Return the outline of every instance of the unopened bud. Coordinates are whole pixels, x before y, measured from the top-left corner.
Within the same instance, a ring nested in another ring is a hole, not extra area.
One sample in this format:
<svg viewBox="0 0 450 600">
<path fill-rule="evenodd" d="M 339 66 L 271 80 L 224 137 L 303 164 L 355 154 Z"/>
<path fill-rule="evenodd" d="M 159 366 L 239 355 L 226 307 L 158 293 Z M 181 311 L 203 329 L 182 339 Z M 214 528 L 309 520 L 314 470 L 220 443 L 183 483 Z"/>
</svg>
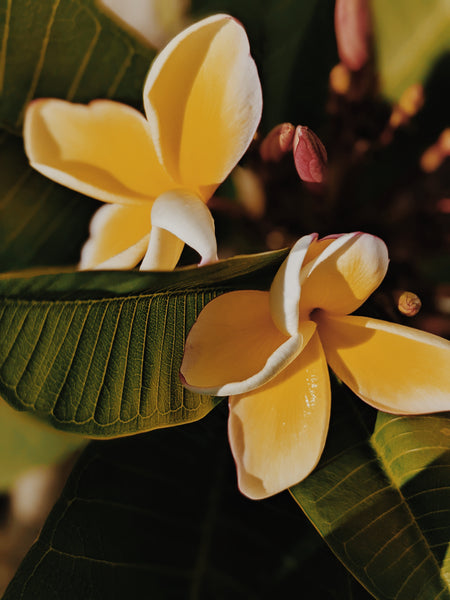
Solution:
<svg viewBox="0 0 450 600">
<path fill-rule="evenodd" d="M 325 177 L 327 162 L 327 153 L 323 144 L 317 135 L 312 130 L 305 126 L 298 126 L 295 131 L 293 146 L 293 151 L 295 166 L 300 177 L 303 181 L 313 183 L 322 183 Z"/>
<path fill-rule="evenodd" d="M 265 161 L 279 162 L 284 155 L 286 153 L 292 150 L 295 127 L 290 123 L 283 123 L 274 127 L 263 140 L 260 147 L 260 157 Z"/>
<path fill-rule="evenodd" d="M 345 95 L 349 91 L 351 82 L 351 75 L 349 70 L 347 66 L 343 63 L 339 63 L 334 66 L 330 72 L 329 77 L 329 81 L 332 91 L 339 95 Z"/>
<path fill-rule="evenodd" d="M 368 60 L 370 52 L 371 22 L 371 18 L 369 4 L 369 0 L 336 0 L 335 9 L 335 31 L 339 56 L 342 62 L 352 71 L 358 71 L 365 65 Z"/>
<path fill-rule="evenodd" d="M 397 305 L 400 312 L 406 316 L 411 317 L 415 316 L 421 308 L 422 304 L 420 299 L 414 292 L 404 291 L 398 296 Z"/>
</svg>

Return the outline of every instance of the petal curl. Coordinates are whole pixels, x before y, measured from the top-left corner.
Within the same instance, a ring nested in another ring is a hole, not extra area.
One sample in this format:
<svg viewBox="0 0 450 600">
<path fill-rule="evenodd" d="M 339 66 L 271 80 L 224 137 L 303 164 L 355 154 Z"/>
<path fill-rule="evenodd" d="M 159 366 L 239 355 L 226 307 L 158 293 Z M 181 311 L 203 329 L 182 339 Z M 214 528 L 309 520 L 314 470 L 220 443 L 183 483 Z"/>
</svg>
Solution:
<svg viewBox="0 0 450 600">
<path fill-rule="evenodd" d="M 330 390 L 329 377 L 325 357 L 316 331 L 302 352 L 287 368 L 269 383 L 259 389 L 244 395 L 230 397 L 229 437 L 231 448 L 237 467 L 239 487 L 242 493 L 253 499 L 265 498 L 296 484 L 308 476 L 317 464 L 324 448 L 328 428 L 330 411 Z"/>
<path fill-rule="evenodd" d="M 218 297 L 206 305 L 188 335 L 181 370 L 182 383 L 191 390 L 224 395 L 243 393 L 262 385 L 272 378 L 290 363 L 300 352 L 315 330 L 315 323 L 306 323 L 298 335 L 291 337 L 283 335 L 273 323 L 270 313 L 268 292 L 249 290 L 231 292 Z"/>
<path fill-rule="evenodd" d="M 292 248 L 289 254 L 277 272 L 270 289 L 270 308 L 273 319 L 279 330 L 287 335 L 294 335 L 298 332 L 299 316 L 299 301 L 301 292 L 300 279 L 300 274 L 302 266 L 310 246 L 317 238 L 317 234 L 312 234 L 300 238 Z"/>
<path fill-rule="evenodd" d="M 250 55 L 248 40 L 244 29 L 237 21 L 227 15 L 215 15 L 192 25 L 172 40 L 154 61 L 148 75 L 144 89 L 144 103 L 147 117 L 158 146 L 159 156 L 173 177 L 189 188 L 198 191 L 203 186 L 216 185 L 223 181 L 247 149 L 253 137 L 260 119 L 262 110 L 262 93 L 255 64 Z"/>
<path fill-rule="evenodd" d="M 106 202 L 129 204 L 145 202 L 155 197 L 165 190 L 177 187 L 157 158 L 147 121 L 139 112 L 123 104 L 106 100 L 96 100 L 87 105 L 76 104 L 56 99 L 43 99 L 32 102 L 26 111 L 24 127 L 25 150 L 33 167 L 54 181 L 80 192 Z"/>
<path fill-rule="evenodd" d="M 320 240 L 310 245 L 311 255 L 306 257 L 301 274 L 301 282 L 300 315 L 309 315 L 313 309 L 319 308 L 334 314 L 348 314 L 357 309 L 373 292 L 380 284 L 386 273 L 388 265 L 388 255 L 386 246 L 381 239 L 368 234 L 356 232 Z M 317 255 L 319 249 L 323 250 Z"/>
<path fill-rule="evenodd" d="M 166 230 L 198 252 L 201 257 L 200 266 L 218 261 L 214 221 L 210 212 L 205 203 L 198 197 L 188 191 L 171 191 L 160 195 L 153 204 L 151 216 L 152 220 L 152 231 L 150 239 L 149 250 L 144 260 L 143 268 L 146 268 L 152 259 L 152 255 L 162 255 L 162 251 L 157 240 L 169 239 L 156 230 L 159 229 Z"/>
<path fill-rule="evenodd" d="M 450 410 L 450 343 L 440 337 L 415 329 L 370 318 L 355 316 L 333 317 L 322 313 L 318 319 L 319 332 L 329 364 L 338 377 L 362 399 L 369 404 L 382 411 L 397 414 L 421 414 Z"/>
<path fill-rule="evenodd" d="M 151 225 L 150 216 L 150 208 L 149 204 L 124 206 L 115 204 L 104 204 L 93 216 L 90 225 L 90 237 L 83 247 L 79 267 L 83 269 L 123 269 L 132 268 L 137 265 L 146 252 Z"/>
</svg>

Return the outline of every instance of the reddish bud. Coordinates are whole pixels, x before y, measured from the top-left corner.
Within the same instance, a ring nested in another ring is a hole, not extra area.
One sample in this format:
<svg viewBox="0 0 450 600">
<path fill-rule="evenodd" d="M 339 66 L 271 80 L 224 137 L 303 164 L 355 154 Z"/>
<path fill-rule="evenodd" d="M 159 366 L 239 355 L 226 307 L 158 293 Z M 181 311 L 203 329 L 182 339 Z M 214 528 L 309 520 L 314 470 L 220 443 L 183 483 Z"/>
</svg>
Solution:
<svg viewBox="0 0 450 600">
<path fill-rule="evenodd" d="M 295 131 L 293 146 L 293 151 L 295 166 L 300 177 L 303 181 L 311 183 L 322 183 L 325 177 L 327 161 L 327 153 L 323 144 L 317 135 L 306 126 L 298 126 Z"/>
<path fill-rule="evenodd" d="M 263 160 L 276 162 L 280 161 L 284 154 L 292 150 L 293 140 L 295 128 L 291 123 L 282 123 L 273 128 L 263 140 L 260 147 L 260 155 Z"/>
<path fill-rule="evenodd" d="M 369 4 L 369 0 L 336 0 L 335 9 L 335 30 L 339 57 L 344 64 L 352 71 L 357 71 L 362 68 L 368 60 L 370 52 L 371 22 L 371 18 Z"/>
<path fill-rule="evenodd" d="M 399 296 L 397 302 L 398 310 L 403 314 L 410 317 L 414 316 L 418 313 L 421 308 L 422 304 L 420 299 L 415 293 L 407 291 L 403 291 Z"/>
</svg>

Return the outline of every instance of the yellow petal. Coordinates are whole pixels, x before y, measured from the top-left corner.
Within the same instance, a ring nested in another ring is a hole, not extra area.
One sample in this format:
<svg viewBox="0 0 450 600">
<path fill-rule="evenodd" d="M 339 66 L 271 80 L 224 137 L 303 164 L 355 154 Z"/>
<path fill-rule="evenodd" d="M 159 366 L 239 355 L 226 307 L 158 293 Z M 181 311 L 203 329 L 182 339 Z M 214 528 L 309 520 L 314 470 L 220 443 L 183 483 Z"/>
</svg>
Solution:
<svg viewBox="0 0 450 600">
<path fill-rule="evenodd" d="M 167 231 L 158 227 L 152 227 L 146 252 L 139 270 L 166 271 L 173 270 L 176 266 L 183 250 L 184 244 L 178 237 Z"/>
<path fill-rule="evenodd" d="M 79 267 L 83 269 L 122 269 L 133 268 L 143 257 L 147 248 L 150 229 L 150 207 L 146 205 L 140 206 L 103 205 L 93 216 L 90 226 L 90 237 L 83 247 Z"/>
<path fill-rule="evenodd" d="M 265 498 L 294 485 L 308 476 L 317 464 L 324 448 L 328 427 L 330 411 L 330 388 L 328 371 L 323 351 L 316 332 L 302 352 L 287 368 L 269 383 L 254 392 L 230 398 L 229 436 L 231 448 L 237 467 L 239 487 L 242 493 L 253 499 Z"/>
<path fill-rule="evenodd" d="M 318 318 L 319 332 L 329 364 L 338 377 L 360 397 L 369 404 L 382 411 L 398 414 L 418 414 L 450 410 L 450 343 L 440 337 L 408 327 L 364 317 L 355 316 L 333 317 L 322 313 Z"/>
<path fill-rule="evenodd" d="M 153 63 L 147 78 L 144 90 L 144 101 L 147 117 L 158 144 L 161 159 L 173 177 L 192 190 L 199 190 L 201 186 L 216 185 L 224 180 L 249 146 L 260 119 L 262 108 L 262 94 L 256 67 L 250 55 L 246 32 L 239 23 L 227 15 L 215 15 L 193 25 L 174 38 L 158 56 Z"/>
<path fill-rule="evenodd" d="M 139 112 L 123 104 L 106 100 L 96 100 L 87 106 L 54 99 L 44 99 L 32 102 L 27 109 L 24 127 L 25 150 L 33 167 L 55 181 L 82 193 L 107 202 L 134 204 L 148 201 L 164 191 L 177 187 L 166 172 L 156 155 L 148 124 Z"/>
<path fill-rule="evenodd" d="M 347 314 L 357 309 L 372 293 L 379 285 L 386 274 L 388 263 L 388 256 L 386 246 L 382 240 L 372 235 L 361 233 L 352 233 L 338 236 L 333 239 L 328 238 L 312 243 L 302 269 L 300 281 L 301 285 L 300 312 L 301 317 L 309 314 L 317 307 L 335 314 Z M 317 255 L 317 249 L 323 250 Z"/>
<path fill-rule="evenodd" d="M 167 192 L 158 197 L 153 205 L 151 216 L 152 220 L 152 230 L 150 240 L 149 249 L 143 263 L 143 268 L 148 269 L 151 264 L 153 269 L 157 268 L 154 257 L 163 256 L 167 252 L 166 245 L 170 237 L 162 235 L 157 229 L 166 230 L 198 252 L 201 257 L 201 265 L 209 264 L 218 260 L 214 221 L 208 208 L 200 198 L 189 192 L 180 190 Z M 162 243 L 166 244 L 164 248 L 160 247 Z"/>
<path fill-rule="evenodd" d="M 298 240 L 281 266 L 276 275 L 271 286 L 270 293 L 270 308 L 273 319 L 279 330 L 287 335 L 295 335 L 298 330 L 299 318 L 299 301 L 301 292 L 300 281 L 300 272 L 309 248 L 312 243 L 317 238 L 317 234 L 312 234 L 303 237 Z"/>
<path fill-rule="evenodd" d="M 273 377 L 292 361 L 309 339 L 315 330 L 315 323 L 308 322 L 297 336 L 290 337 L 283 335 L 276 327 L 271 319 L 269 307 L 269 293 L 253 290 L 229 292 L 213 300 L 203 309 L 188 336 L 181 371 L 183 382 L 190 390 L 225 395 L 245 392 L 263 384 Z"/>
</svg>

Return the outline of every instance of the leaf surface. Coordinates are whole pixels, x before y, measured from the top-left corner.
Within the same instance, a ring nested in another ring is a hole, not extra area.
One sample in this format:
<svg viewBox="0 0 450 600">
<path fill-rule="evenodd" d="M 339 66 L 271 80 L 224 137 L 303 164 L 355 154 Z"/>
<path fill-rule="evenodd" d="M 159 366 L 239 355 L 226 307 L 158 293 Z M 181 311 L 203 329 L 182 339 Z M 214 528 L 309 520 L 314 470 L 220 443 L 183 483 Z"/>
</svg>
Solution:
<svg viewBox="0 0 450 600">
<path fill-rule="evenodd" d="M 375 0 L 371 3 L 374 19 L 377 57 L 382 89 L 385 95 L 392 100 L 397 100 L 408 86 L 417 83 L 425 83 L 436 63 L 450 54 L 450 0 L 398 0 L 394 2 L 387 0 Z"/>
<path fill-rule="evenodd" d="M 17 409 L 30 411 L 59 428 L 91 436 L 107 437 L 123 435 L 198 419 L 205 415 L 219 401 L 209 396 L 194 394 L 181 386 L 179 374 L 186 336 L 203 306 L 219 293 L 241 287 L 268 287 L 286 251 L 230 259 L 202 269 L 196 267 L 165 273 L 129 271 L 115 272 L 72 272 L 56 274 L 0 277 L 0 394 Z"/>
<path fill-rule="evenodd" d="M 92 443 L 81 458 L 39 538 L 25 559 L 5 595 L 3 600 L 70 600 L 108 598 L 128 598 L 222 600 L 270 600 L 290 597 L 293 589 L 302 589 L 302 597 L 324 600 L 369 600 L 369 596 L 345 570 L 332 554 L 287 493 L 258 503 L 246 499 L 237 491 L 234 465 L 227 446 L 226 425 L 226 406 L 220 405 L 201 422 L 124 439 Z"/>
<path fill-rule="evenodd" d="M 312 475 L 291 490 L 294 497 L 334 552 L 354 576 L 379 600 L 446 600 L 450 598 L 450 416 L 446 414 L 406 417 L 379 413 L 372 436 L 366 424 L 370 422 L 360 400 L 354 397 L 341 386 L 335 389 L 333 398 L 335 406 L 339 403 L 321 462 Z"/>
<path fill-rule="evenodd" d="M 154 52 L 134 39 L 97 8 L 94 0 L 41 0 L 35 3 L 24 0 L 0 0 L 0 118 L 0 123 L 10 131 L 20 134 L 25 106 L 35 97 L 55 97 L 77 102 L 86 102 L 96 98 L 113 98 L 135 106 L 141 106 L 143 82 Z"/>
</svg>

